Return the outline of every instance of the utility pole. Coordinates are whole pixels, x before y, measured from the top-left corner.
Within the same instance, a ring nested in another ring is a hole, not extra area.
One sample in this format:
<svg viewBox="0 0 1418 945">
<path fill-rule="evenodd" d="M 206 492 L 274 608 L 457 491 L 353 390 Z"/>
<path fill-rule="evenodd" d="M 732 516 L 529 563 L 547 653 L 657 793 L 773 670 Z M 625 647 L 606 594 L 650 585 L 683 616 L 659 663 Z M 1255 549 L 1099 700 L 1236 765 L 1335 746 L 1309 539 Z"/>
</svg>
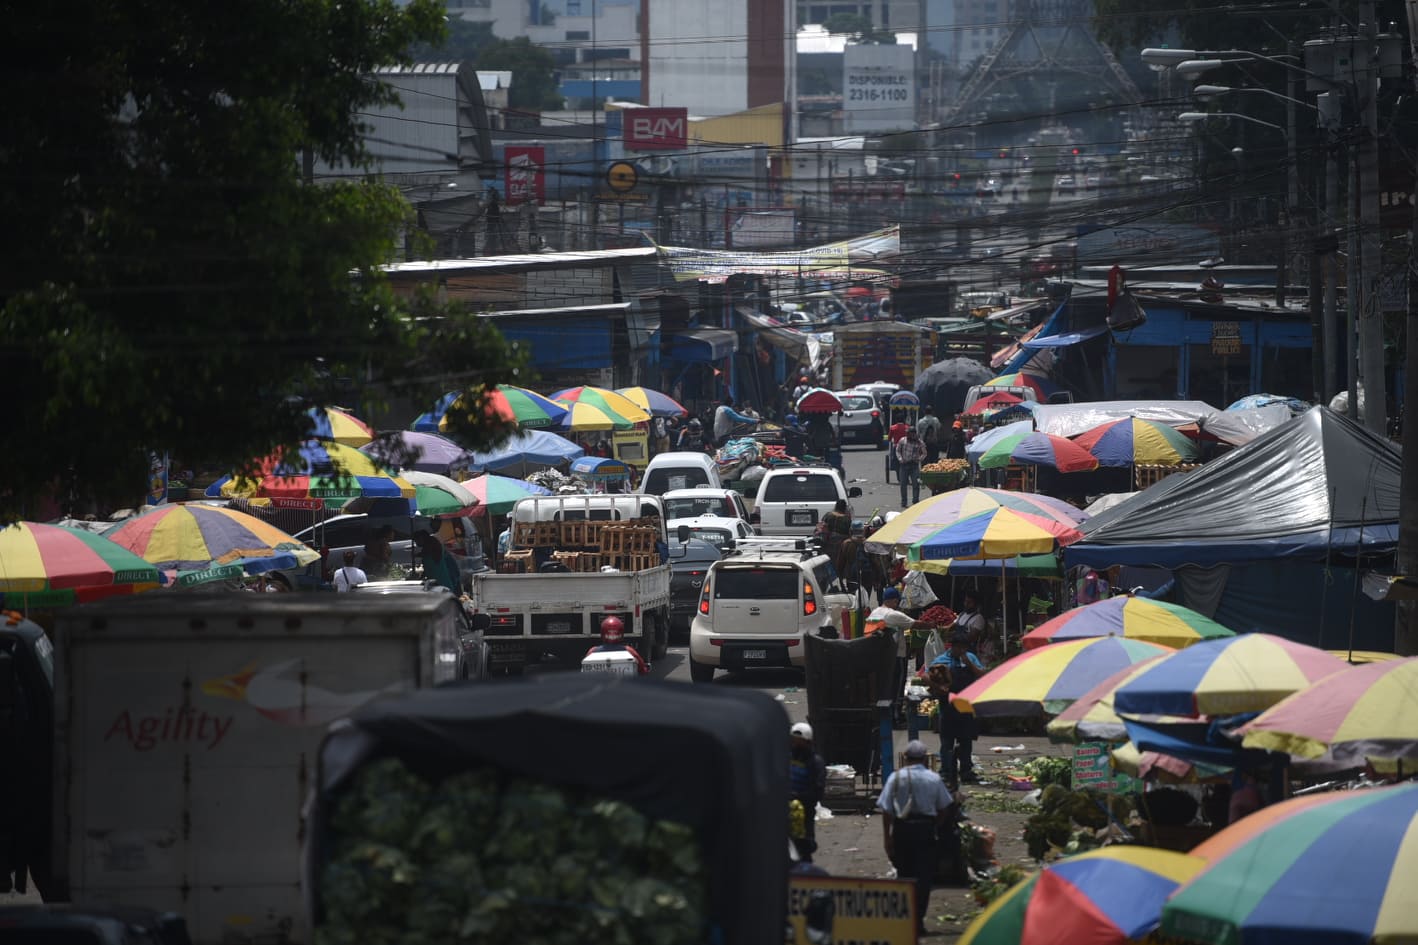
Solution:
<svg viewBox="0 0 1418 945">
<path fill-rule="evenodd" d="M 1396 568 L 1398 576 L 1418 581 L 1418 447 L 1410 444 L 1403 452 L 1400 487 L 1399 529 Z M 1408 406 L 1418 407 L 1418 271 L 1418 200 L 1414 200 L 1414 212 L 1410 233 L 1408 268 L 1408 305 L 1406 315 L 1405 376 L 1402 439 L 1418 441 L 1411 433 L 1418 421 L 1410 425 L 1406 417 Z M 1399 601 L 1395 609 L 1394 652 L 1402 656 L 1418 654 L 1418 601 Z M 1412 78 L 1418 89 L 1418 29 L 1418 0 L 1407 0 Z"/>
<path fill-rule="evenodd" d="M 1339 391 L 1336 351 L 1338 337 L 1337 305 L 1339 201 L 1338 176 L 1338 137 L 1342 107 L 1339 96 L 1333 92 L 1325 92 L 1317 96 L 1321 127 L 1323 131 L 1325 151 L 1325 204 L 1318 235 L 1324 270 L 1322 309 L 1324 374 L 1323 402 L 1327 404 Z"/>
<path fill-rule="evenodd" d="M 1374 0 L 1365 0 L 1360 5 L 1360 41 L 1356 44 L 1358 105 L 1361 110 L 1361 125 L 1357 156 L 1359 193 L 1360 272 L 1359 317 L 1361 364 L 1360 370 L 1365 396 L 1363 416 L 1365 427 L 1378 436 L 1386 436 L 1387 408 L 1383 319 L 1379 287 L 1382 262 L 1379 226 L 1378 117 L 1377 98 L 1378 92 L 1377 29 Z"/>
</svg>

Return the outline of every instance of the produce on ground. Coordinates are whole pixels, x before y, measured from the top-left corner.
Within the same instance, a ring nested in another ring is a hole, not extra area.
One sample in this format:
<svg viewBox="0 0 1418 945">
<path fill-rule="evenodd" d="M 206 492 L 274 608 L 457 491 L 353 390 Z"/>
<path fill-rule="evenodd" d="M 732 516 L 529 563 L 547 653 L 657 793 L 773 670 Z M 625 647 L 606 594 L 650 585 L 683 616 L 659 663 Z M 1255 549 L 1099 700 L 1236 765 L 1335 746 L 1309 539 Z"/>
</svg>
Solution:
<svg viewBox="0 0 1418 945">
<path fill-rule="evenodd" d="M 579 945 L 591 942 L 618 945 L 684 945 L 705 940 L 707 876 L 697 838 L 689 827 L 668 820 L 651 821 L 629 805 L 482 768 L 431 783 L 392 758 L 364 767 L 338 801 L 330 824 L 332 856 L 319 873 L 324 912 L 315 934 L 316 945 L 433 945 L 526 942 Z"/>
</svg>

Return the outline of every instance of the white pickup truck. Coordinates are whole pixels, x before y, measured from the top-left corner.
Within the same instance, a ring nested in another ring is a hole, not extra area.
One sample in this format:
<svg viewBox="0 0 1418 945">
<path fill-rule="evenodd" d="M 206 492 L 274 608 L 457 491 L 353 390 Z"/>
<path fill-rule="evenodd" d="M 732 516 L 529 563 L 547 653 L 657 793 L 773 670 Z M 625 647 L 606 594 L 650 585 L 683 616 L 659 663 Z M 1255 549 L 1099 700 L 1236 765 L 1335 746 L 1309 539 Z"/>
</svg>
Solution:
<svg viewBox="0 0 1418 945">
<path fill-rule="evenodd" d="M 490 618 L 486 633 L 491 669 L 516 674 L 548 653 L 574 666 L 598 640 L 601 619 L 615 615 L 624 621 L 626 640 L 648 660 L 663 658 L 668 642 L 671 570 L 659 552 L 667 544 L 661 500 L 654 495 L 607 495 L 531 497 L 519 501 L 511 513 L 511 549 L 497 572 L 473 574 L 471 594 L 476 611 Z M 623 555 L 600 530 L 633 522 L 654 530 L 654 544 Z M 529 568 L 524 573 L 506 573 L 509 561 Z M 576 537 L 578 525 L 587 530 Z"/>
</svg>

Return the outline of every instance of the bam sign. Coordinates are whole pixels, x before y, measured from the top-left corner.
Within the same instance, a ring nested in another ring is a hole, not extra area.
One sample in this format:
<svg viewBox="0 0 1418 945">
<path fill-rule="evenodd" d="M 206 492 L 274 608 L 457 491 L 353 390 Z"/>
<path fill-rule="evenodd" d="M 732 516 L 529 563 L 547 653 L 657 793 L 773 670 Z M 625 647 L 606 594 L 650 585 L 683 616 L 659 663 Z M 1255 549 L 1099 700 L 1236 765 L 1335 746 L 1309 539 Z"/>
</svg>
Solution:
<svg viewBox="0 0 1418 945">
<path fill-rule="evenodd" d="M 623 144 L 625 149 L 642 151 L 659 150 L 684 150 L 687 142 L 687 108 L 640 108 L 623 111 Z"/>
</svg>

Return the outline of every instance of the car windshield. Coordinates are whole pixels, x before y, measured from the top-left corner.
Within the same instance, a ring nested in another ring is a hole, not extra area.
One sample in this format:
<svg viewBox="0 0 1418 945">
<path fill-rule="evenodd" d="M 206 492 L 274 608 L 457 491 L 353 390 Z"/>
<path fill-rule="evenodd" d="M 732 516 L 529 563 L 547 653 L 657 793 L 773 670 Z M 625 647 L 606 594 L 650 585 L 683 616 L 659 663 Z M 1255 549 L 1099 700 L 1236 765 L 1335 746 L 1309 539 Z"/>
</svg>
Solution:
<svg viewBox="0 0 1418 945">
<path fill-rule="evenodd" d="M 776 476 L 769 480 L 764 489 L 763 502 L 789 502 L 796 501 L 819 502 L 835 502 L 840 496 L 835 478 L 831 475 L 806 473 L 801 474 Z"/>
<path fill-rule="evenodd" d="M 795 568 L 724 568 L 719 571 L 713 584 L 713 595 L 715 599 L 747 600 L 794 599 L 798 596 L 799 574 Z"/>
<path fill-rule="evenodd" d="M 869 396 L 846 395 L 839 398 L 844 410 L 851 410 L 870 409 L 874 404 L 873 399 Z"/>
<path fill-rule="evenodd" d="M 664 503 L 667 519 L 690 518 L 706 515 L 717 515 L 732 516 L 733 512 L 725 498 L 721 496 L 706 495 L 702 496 L 666 499 Z"/>
<path fill-rule="evenodd" d="M 653 470 L 646 476 L 641 488 L 643 492 L 658 495 L 671 490 L 690 488 L 710 483 L 704 469 L 693 467 L 665 467 Z"/>
</svg>

